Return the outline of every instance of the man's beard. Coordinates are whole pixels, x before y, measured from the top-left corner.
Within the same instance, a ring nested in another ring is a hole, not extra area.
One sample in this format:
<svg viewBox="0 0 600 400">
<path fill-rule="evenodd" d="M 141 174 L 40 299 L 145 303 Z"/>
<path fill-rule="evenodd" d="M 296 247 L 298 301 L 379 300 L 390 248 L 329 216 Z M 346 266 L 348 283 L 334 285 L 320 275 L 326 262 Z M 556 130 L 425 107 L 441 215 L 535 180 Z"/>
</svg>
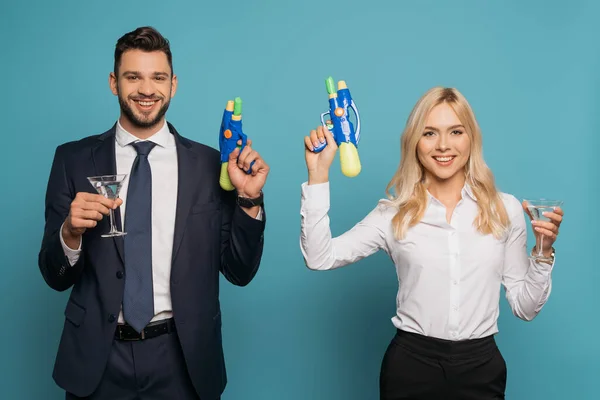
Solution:
<svg viewBox="0 0 600 400">
<path fill-rule="evenodd" d="M 140 119 L 134 112 L 134 111 L 127 102 L 127 100 L 122 97 L 120 92 L 118 90 L 118 97 L 121 111 L 133 125 L 139 128 L 149 128 L 154 126 L 163 118 L 166 113 L 168 109 L 170 104 L 170 100 L 163 103 L 162 107 L 159 110 L 155 117 L 151 119 Z M 163 98 L 143 98 L 138 96 L 137 101 L 154 101 L 163 100 Z"/>
</svg>

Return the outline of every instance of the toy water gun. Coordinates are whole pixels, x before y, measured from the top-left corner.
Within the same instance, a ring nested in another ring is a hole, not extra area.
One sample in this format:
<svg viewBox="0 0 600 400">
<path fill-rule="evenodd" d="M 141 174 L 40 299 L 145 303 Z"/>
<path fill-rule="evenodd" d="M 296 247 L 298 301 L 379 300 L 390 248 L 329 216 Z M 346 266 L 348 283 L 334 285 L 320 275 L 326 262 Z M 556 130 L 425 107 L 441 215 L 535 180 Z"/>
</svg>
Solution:
<svg viewBox="0 0 600 400">
<path fill-rule="evenodd" d="M 357 176 L 361 170 L 361 166 L 357 148 L 360 137 L 360 118 L 358 110 L 355 103 L 352 98 L 346 83 L 342 80 L 338 82 L 338 89 L 336 93 L 334 81 L 332 77 L 326 78 L 326 86 L 329 97 L 329 111 L 321 114 L 321 122 L 324 127 L 330 130 L 336 142 L 340 149 L 340 160 L 342 173 L 346 176 L 351 177 Z M 356 131 L 349 118 L 349 109 L 353 110 L 357 120 Z M 316 154 L 326 147 L 327 143 L 323 143 L 313 150 Z M 327 122 L 323 118 L 328 114 L 330 118 Z"/>
<path fill-rule="evenodd" d="M 247 141 L 247 136 L 243 133 L 242 126 L 242 100 L 238 96 L 234 101 L 228 100 L 223 116 L 219 136 L 219 142 L 221 158 L 221 167 L 219 183 L 222 188 L 227 191 L 231 191 L 235 189 L 230 180 L 227 168 L 230 154 L 234 151 L 236 147 L 240 149 L 240 154 L 246 145 Z M 250 175 L 254 162 L 252 162 L 249 169 L 246 173 Z M 241 146 L 237 145 L 238 140 L 241 140 Z"/>
</svg>

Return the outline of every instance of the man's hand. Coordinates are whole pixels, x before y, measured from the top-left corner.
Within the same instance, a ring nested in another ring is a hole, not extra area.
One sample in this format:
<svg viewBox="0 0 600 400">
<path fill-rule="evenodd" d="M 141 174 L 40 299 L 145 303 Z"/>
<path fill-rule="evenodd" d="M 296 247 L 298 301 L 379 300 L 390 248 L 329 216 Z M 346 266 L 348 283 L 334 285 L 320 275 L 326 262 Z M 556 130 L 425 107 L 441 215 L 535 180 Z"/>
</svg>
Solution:
<svg viewBox="0 0 600 400">
<path fill-rule="evenodd" d="M 255 198 L 259 196 L 261 191 L 265 184 L 270 168 L 261 157 L 259 153 L 252 148 L 252 141 L 248 140 L 241 154 L 237 147 L 229 156 L 228 171 L 231 181 L 240 196 L 251 198 Z M 250 174 L 246 173 L 249 169 L 253 161 L 254 163 Z M 241 145 L 241 140 L 237 143 Z"/>
<path fill-rule="evenodd" d="M 69 213 L 65 221 L 61 234 L 66 245 L 73 250 L 78 249 L 81 241 L 81 237 L 86 229 L 95 227 L 104 216 L 109 214 L 110 209 L 116 209 L 124 202 L 120 199 L 112 200 L 108 199 L 101 195 L 83 192 L 79 192 L 71 203 Z"/>
<path fill-rule="evenodd" d="M 239 147 L 229 154 L 228 173 L 232 184 L 236 189 L 239 196 L 250 198 L 258 198 L 264 186 L 270 169 L 261 157 L 259 153 L 252 148 L 252 141 L 248 139 L 246 145 L 240 155 Z M 248 209 L 243 208 L 247 214 L 253 217 L 258 215 L 259 206 Z M 251 163 L 254 162 L 250 174 L 245 173 L 249 170 Z M 241 146 L 241 139 L 237 144 Z"/>
</svg>

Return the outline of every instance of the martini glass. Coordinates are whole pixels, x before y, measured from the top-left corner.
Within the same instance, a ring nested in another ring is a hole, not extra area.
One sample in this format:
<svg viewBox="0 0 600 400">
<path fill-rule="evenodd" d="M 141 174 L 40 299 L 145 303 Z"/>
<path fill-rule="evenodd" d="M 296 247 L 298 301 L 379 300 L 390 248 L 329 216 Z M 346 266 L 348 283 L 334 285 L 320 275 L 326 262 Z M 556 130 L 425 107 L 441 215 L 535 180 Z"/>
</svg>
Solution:
<svg viewBox="0 0 600 400">
<path fill-rule="evenodd" d="M 118 175 L 108 175 L 88 177 L 88 180 L 100 195 L 112 200 L 117 200 L 123 182 L 127 175 L 128 174 L 120 174 Z M 110 230 L 108 233 L 100 235 L 103 237 L 110 237 L 126 235 L 126 232 L 118 231 L 114 222 L 114 212 L 112 208 L 110 210 Z"/>
<path fill-rule="evenodd" d="M 534 220 L 541 221 L 549 221 L 551 220 L 543 215 L 544 212 L 553 212 L 558 207 L 562 206 L 563 202 L 559 200 L 537 199 L 525 199 L 529 211 Z M 529 258 L 535 261 L 542 261 L 551 262 L 552 258 L 543 256 L 542 250 L 544 235 L 540 234 L 536 244 L 537 254 L 532 254 Z"/>
</svg>

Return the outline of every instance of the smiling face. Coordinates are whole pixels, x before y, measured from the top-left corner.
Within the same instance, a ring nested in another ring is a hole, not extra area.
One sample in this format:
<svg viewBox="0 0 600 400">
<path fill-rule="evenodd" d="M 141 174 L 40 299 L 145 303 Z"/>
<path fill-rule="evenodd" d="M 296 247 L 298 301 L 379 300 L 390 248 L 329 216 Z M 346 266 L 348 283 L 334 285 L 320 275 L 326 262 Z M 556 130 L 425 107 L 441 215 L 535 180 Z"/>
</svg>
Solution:
<svg viewBox="0 0 600 400">
<path fill-rule="evenodd" d="M 455 182 L 460 185 L 464 184 L 465 176 L 465 167 L 470 157 L 470 139 L 462 123 L 450 105 L 443 101 L 431 110 L 426 120 L 425 127 L 417 145 L 417 157 L 424 168 L 427 181 L 431 184 Z"/>
<path fill-rule="evenodd" d="M 121 110 L 121 117 L 120 121 L 124 128 L 136 136 L 147 136 L 147 131 L 154 131 L 164 124 L 164 116 L 170 104 L 170 100 L 175 94 L 177 86 L 177 79 L 173 74 L 166 55 L 163 51 L 145 51 L 134 49 L 123 52 L 117 74 L 111 73 L 110 78 L 111 91 L 118 97 Z"/>
</svg>

